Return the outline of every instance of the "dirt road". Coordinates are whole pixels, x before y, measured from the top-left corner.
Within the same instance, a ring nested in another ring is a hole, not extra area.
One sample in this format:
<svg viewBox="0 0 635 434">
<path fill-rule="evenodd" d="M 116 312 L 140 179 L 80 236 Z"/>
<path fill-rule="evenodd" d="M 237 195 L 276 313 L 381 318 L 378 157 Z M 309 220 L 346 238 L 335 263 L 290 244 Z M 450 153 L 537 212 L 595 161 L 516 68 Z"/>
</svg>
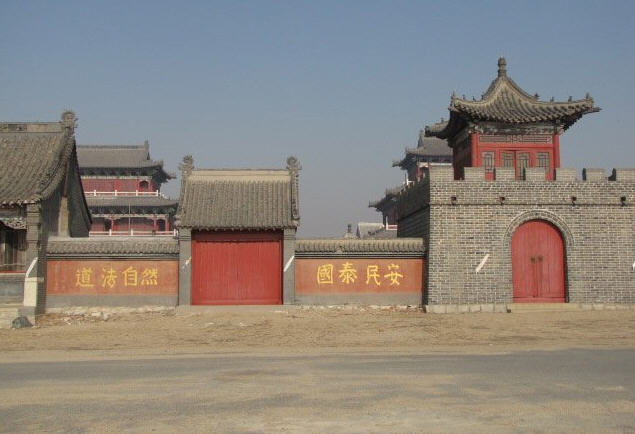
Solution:
<svg viewBox="0 0 635 434">
<path fill-rule="evenodd" d="M 296 351 L 316 349 L 363 349 L 386 350 L 403 348 L 431 351 L 494 351 L 520 349 L 545 349 L 583 347 L 635 347 L 635 311 L 539 312 L 518 314 L 490 313 L 443 315 L 425 314 L 418 310 L 389 310 L 362 308 L 286 308 L 281 306 L 255 309 L 215 310 L 207 312 L 116 314 L 104 321 L 100 315 L 48 315 L 42 318 L 36 329 L 0 330 L 0 355 L 27 350 L 90 350 L 131 350 L 158 354 L 191 352 L 198 353 L 261 349 Z"/>
</svg>

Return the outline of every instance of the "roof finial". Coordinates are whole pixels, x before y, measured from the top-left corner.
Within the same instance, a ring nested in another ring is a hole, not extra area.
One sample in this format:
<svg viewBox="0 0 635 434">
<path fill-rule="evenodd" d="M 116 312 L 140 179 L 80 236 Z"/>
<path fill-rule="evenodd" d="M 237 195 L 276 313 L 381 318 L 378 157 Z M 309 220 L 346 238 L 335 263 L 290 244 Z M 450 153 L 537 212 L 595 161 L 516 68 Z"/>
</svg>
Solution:
<svg viewBox="0 0 635 434">
<path fill-rule="evenodd" d="M 66 127 L 71 128 L 75 128 L 76 126 L 77 118 L 75 114 L 72 110 L 67 110 L 62 113 L 61 118 L 61 123 Z"/>
<path fill-rule="evenodd" d="M 498 75 L 499 77 L 506 76 L 506 61 L 504 57 L 500 57 L 498 60 Z"/>
<path fill-rule="evenodd" d="M 568 98 L 568 102 L 572 102 L 573 99 L 572 96 L 569 96 Z"/>
<path fill-rule="evenodd" d="M 298 159 L 294 156 L 289 156 L 286 161 L 287 163 L 287 170 L 291 171 L 292 172 L 297 172 L 302 169 L 301 165 L 299 163 Z"/>
<path fill-rule="evenodd" d="M 537 92 L 534 94 L 534 98 L 537 100 L 539 100 L 539 96 L 540 97 L 538 93 Z"/>
<path fill-rule="evenodd" d="M 587 92 L 585 97 L 587 100 L 591 100 L 592 98 L 589 92 Z"/>
<path fill-rule="evenodd" d="M 179 164 L 179 168 L 180 170 L 188 175 L 192 171 L 193 167 L 193 157 L 190 155 L 186 155 L 183 159 L 183 163 Z"/>
</svg>

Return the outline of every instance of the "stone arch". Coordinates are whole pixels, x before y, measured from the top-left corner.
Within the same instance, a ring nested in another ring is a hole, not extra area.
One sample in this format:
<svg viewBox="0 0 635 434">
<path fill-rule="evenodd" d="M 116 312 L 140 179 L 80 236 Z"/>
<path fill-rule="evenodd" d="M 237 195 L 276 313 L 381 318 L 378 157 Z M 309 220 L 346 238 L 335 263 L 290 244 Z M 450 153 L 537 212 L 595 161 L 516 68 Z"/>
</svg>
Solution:
<svg viewBox="0 0 635 434">
<path fill-rule="evenodd" d="M 548 222 L 555 226 L 561 233 L 565 243 L 565 247 L 568 249 L 574 246 L 575 241 L 572 233 L 565 221 L 556 214 L 548 210 L 542 209 L 533 209 L 535 210 L 526 211 L 516 216 L 507 227 L 505 234 L 505 246 L 511 246 L 511 238 L 516 229 L 525 222 L 533 220 L 543 220 Z"/>
</svg>

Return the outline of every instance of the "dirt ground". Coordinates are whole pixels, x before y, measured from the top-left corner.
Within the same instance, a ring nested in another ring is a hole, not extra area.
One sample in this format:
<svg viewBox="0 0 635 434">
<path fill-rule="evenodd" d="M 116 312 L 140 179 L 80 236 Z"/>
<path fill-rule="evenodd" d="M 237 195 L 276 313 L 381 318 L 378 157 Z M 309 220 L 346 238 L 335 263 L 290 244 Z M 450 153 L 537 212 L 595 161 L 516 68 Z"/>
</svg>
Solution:
<svg viewBox="0 0 635 434">
<path fill-rule="evenodd" d="M 635 310 L 609 311 L 449 314 L 445 315 L 427 314 L 417 309 L 321 308 L 288 308 L 281 306 L 276 308 L 190 311 L 112 314 L 105 319 L 99 313 L 80 315 L 49 314 L 41 317 L 34 328 L 0 330 L 0 352 L 10 357 L 20 351 L 118 350 L 160 354 L 231 352 L 243 350 L 284 351 L 303 351 L 337 349 L 378 350 L 465 351 L 487 352 L 521 349 L 547 349 L 585 347 L 635 347 Z"/>
</svg>

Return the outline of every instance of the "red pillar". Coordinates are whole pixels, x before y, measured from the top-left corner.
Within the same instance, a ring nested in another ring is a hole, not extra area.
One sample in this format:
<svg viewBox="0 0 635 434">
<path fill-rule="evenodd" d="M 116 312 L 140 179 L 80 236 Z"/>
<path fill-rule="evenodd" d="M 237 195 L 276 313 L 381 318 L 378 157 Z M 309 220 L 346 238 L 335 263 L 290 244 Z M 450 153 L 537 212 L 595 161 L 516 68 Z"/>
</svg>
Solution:
<svg viewBox="0 0 635 434">
<path fill-rule="evenodd" d="M 470 137 L 471 153 L 471 166 L 474 167 L 480 167 L 482 163 L 481 160 L 480 155 L 478 151 L 478 133 L 471 133 Z"/>
<path fill-rule="evenodd" d="M 553 142 L 554 158 L 553 156 L 554 162 L 553 161 L 554 168 L 560 168 L 560 157 L 559 140 L 559 136 L 557 133 L 553 135 Z"/>
</svg>

